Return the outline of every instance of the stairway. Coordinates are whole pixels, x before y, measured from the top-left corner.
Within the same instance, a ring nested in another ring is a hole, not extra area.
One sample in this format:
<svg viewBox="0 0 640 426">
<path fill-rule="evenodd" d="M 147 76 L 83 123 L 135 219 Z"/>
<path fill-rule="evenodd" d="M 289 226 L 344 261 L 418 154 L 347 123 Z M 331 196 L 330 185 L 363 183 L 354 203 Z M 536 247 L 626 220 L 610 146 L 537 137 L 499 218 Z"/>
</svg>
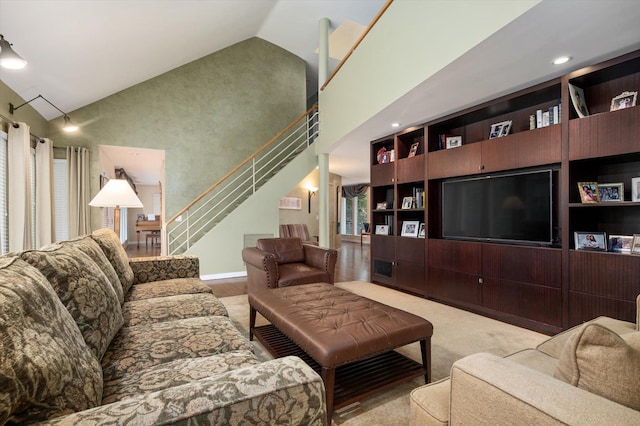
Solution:
<svg viewBox="0 0 640 426">
<path fill-rule="evenodd" d="M 169 220 L 165 226 L 167 254 L 175 255 L 187 252 L 199 241 L 219 225 L 280 173 L 293 161 L 305 152 L 307 158 L 312 151 L 315 165 L 315 154 L 312 145 L 318 134 L 318 111 L 316 105 L 283 130 L 279 134 L 231 171 Z M 310 159 L 305 159 L 302 163 L 307 164 Z M 278 198 L 271 201 L 276 205 Z M 292 180 L 288 179 L 288 182 L 299 182 Z"/>
</svg>

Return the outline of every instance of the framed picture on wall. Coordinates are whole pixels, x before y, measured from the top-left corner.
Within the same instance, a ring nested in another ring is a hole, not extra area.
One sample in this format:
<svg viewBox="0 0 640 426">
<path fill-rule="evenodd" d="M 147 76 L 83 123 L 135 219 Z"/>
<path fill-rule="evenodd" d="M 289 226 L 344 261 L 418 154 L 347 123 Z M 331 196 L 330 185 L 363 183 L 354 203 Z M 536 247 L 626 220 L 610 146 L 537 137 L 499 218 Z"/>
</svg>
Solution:
<svg viewBox="0 0 640 426">
<path fill-rule="evenodd" d="M 100 189 L 102 189 L 110 179 L 109 179 L 106 175 L 102 174 L 100 176 Z"/>
<path fill-rule="evenodd" d="M 278 205 L 279 209 L 300 210 L 302 209 L 302 199 L 299 197 L 284 197 L 279 200 L 279 204 Z"/>
</svg>

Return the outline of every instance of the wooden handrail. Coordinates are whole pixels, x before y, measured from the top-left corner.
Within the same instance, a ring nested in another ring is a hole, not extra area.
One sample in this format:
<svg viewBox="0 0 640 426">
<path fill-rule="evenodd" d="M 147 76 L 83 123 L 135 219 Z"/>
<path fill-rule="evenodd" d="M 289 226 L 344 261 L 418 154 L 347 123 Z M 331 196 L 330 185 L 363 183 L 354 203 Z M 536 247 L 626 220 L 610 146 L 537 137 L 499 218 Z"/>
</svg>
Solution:
<svg viewBox="0 0 640 426">
<path fill-rule="evenodd" d="M 318 108 L 318 106 L 314 105 L 275 136 L 256 151 L 206 190 L 185 207 L 168 220 L 165 226 L 167 226 L 176 220 L 180 216 L 183 214 L 199 201 L 216 188 L 237 171 L 279 139 L 284 134 L 291 129 L 306 117 Z"/>
<path fill-rule="evenodd" d="M 383 6 L 375 17 L 365 30 L 342 60 L 335 69 L 323 85 L 321 86 L 320 91 L 324 90 L 327 85 L 337 73 L 350 56 L 381 17 L 391 4 L 394 0 L 387 0 L 386 4 Z"/>
</svg>

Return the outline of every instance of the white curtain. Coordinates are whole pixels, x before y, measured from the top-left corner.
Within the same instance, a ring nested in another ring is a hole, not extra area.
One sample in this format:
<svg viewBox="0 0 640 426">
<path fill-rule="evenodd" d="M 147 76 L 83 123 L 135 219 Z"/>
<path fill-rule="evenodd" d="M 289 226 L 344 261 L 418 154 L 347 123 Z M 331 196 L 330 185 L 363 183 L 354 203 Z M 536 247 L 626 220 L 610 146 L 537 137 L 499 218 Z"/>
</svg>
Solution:
<svg viewBox="0 0 640 426">
<path fill-rule="evenodd" d="M 20 122 L 17 128 L 9 124 L 8 141 L 8 213 L 9 235 L 9 251 L 19 251 L 32 248 L 31 227 L 31 200 L 30 137 L 30 127 L 24 123 Z"/>
<path fill-rule="evenodd" d="M 55 220 L 53 186 L 53 144 L 51 140 L 47 139 L 41 139 L 36 144 L 35 154 L 36 162 L 36 202 L 35 206 L 36 224 L 35 234 L 36 240 L 36 247 L 42 247 L 55 241 Z"/>
<path fill-rule="evenodd" d="M 89 211 L 90 193 L 89 166 L 89 152 L 86 148 L 78 147 L 67 147 L 68 178 L 69 180 L 69 238 L 90 233 L 90 215 Z"/>
</svg>

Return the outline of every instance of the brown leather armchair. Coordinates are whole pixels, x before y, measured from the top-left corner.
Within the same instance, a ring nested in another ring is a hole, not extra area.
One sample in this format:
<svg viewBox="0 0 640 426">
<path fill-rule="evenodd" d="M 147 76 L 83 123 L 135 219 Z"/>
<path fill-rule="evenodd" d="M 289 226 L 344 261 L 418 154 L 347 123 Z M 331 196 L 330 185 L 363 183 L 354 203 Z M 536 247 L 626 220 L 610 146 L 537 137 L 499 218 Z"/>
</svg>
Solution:
<svg viewBox="0 0 640 426">
<path fill-rule="evenodd" d="M 301 243 L 301 238 L 269 238 L 257 240 L 256 247 L 243 248 L 242 255 L 247 271 L 247 282 L 248 292 L 253 292 L 270 288 L 274 288 L 311 283 L 322 282 L 333 284 L 337 254 L 336 250 Z"/>
</svg>

